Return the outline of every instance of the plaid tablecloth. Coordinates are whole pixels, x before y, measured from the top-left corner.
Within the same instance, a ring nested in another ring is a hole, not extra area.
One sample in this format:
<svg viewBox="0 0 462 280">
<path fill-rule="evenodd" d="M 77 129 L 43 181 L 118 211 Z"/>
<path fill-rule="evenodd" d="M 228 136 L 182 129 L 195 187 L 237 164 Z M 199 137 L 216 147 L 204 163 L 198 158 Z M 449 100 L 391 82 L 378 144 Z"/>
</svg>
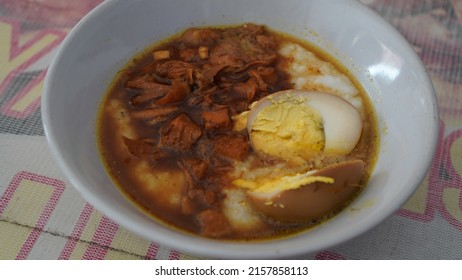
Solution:
<svg viewBox="0 0 462 280">
<path fill-rule="evenodd" d="M 40 113 L 40 99 L 46 70 L 60 43 L 76 22 L 102 0 L 61 1 L 55 0 L 0 0 L 0 259 L 179 259 L 200 258 L 200 256 L 190 256 L 141 238 L 102 215 L 82 199 L 63 176 L 50 155 L 44 135 Z M 305 259 L 462 259 L 462 5 L 462 0 L 362 0 L 394 25 L 414 46 L 430 73 L 438 95 L 441 127 L 439 133 L 439 143 L 430 171 L 418 190 L 405 206 L 379 226 L 359 237 L 335 248 L 304 256 Z"/>
</svg>

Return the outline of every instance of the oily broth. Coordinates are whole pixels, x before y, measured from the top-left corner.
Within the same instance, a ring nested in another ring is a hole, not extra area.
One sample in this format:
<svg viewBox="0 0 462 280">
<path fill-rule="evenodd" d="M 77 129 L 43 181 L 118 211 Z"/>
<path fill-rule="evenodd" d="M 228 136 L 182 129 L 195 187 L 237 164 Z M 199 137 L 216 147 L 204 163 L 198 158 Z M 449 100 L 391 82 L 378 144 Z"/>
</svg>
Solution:
<svg viewBox="0 0 462 280">
<path fill-rule="evenodd" d="M 181 35 L 177 35 L 161 42 L 136 57 L 120 71 L 109 89 L 101 106 L 98 123 L 98 142 L 100 147 L 102 158 L 112 178 L 121 191 L 127 196 L 132 203 L 154 219 L 174 228 L 191 233 L 200 234 L 200 229 L 195 218 L 190 215 L 185 215 L 179 210 L 187 178 L 178 168 L 177 162 L 182 158 L 180 154 L 174 155 L 162 160 L 161 164 L 152 165 L 149 160 L 137 158 L 128 151 L 122 137 L 126 137 L 131 139 L 152 137 L 152 131 L 145 130 L 145 124 L 130 117 L 129 109 L 130 100 L 140 92 L 135 91 L 127 92 L 125 85 L 131 74 L 149 66 L 152 52 L 159 49 L 164 49 Z M 253 212 L 250 206 L 244 199 L 243 192 L 237 190 L 230 184 L 236 172 L 228 168 L 225 172 L 221 173 L 221 179 L 213 183 L 222 184 L 227 196 L 236 198 L 222 201 L 223 207 L 245 209 L 232 219 L 237 221 L 242 219 L 249 224 L 237 223 L 244 229 L 216 238 L 239 240 L 261 239 L 282 237 L 296 233 L 318 224 L 321 221 L 313 221 L 303 224 L 292 224 L 275 222 Z M 366 162 L 366 173 L 362 183 L 367 182 L 376 159 L 378 147 L 378 133 L 374 110 L 365 92 L 348 70 L 323 51 L 305 42 L 284 34 L 278 34 L 270 31 L 275 38 L 281 42 L 289 42 L 300 45 L 316 54 L 321 59 L 330 62 L 351 80 L 362 98 L 364 124 L 362 138 L 350 156 L 362 159 Z M 280 72 L 279 77 L 281 81 L 278 87 L 274 91 L 293 88 L 290 79 Z M 258 167 L 254 161 L 246 165 L 245 161 L 235 165 L 233 169 Z M 198 113 L 193 110 L 188 112 L 194 120 L 199 119 Z M 281 60 L 278 65 L 283 68 L 287 66 L 288 61 Z M 254 153 L 250 151 L 249 157 L 255 157 Z M 339 159 L 330 159 L 334 161 Z"/>
</svg>

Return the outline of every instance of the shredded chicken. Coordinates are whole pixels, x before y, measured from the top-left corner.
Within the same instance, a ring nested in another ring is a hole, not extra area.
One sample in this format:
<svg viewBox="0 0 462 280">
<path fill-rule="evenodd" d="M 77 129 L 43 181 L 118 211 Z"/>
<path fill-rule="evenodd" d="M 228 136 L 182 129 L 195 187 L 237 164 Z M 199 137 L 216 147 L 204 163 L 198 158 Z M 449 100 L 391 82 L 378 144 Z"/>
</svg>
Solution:
<svg viewBox="0 0 462 280">
<path fill-rule="evenodd" d="M 154 50 L 150 59 L 128 74 L 125 87 L 128 94 L 130 114 L 142 131 L 142 139 L 127 139 L 123 141 L 132 155 L 148 160 L 155 167 L 160 157 L 165 162 L 173 162 L 177 169 L 185 175 L 187 186 L 180 201 L 181 214 L 196 216 L 198 229 L 204 236 L 219 237 L 228 234 L 232 229 L 219 209 L 224 197 L 222 181 L 234 162 L 245 160 L 251 150 L 246 131 L 233 130 L 233 116 L 248 110 L 251 103 L 275 91 L 290 88 L 289 78 L 282 71 L 278 71 L 278 39 L 261 26 L 249 24 L 234 28 L 216 29 L 210 28 L 200 29 L 194 28 L 187 30 L 178 38 Z"/>
</svg>

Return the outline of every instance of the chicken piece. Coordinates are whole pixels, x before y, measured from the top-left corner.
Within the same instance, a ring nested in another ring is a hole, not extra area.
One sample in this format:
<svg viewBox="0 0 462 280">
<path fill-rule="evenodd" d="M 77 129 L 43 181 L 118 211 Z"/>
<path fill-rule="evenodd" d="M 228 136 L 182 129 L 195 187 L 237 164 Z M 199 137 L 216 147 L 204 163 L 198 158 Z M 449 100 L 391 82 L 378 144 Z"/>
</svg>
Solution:
<svg viewBox="0 0 462 280">
<path fill-rule="evenodd" d="M 180 80 L 173 80 L 172 85 L 169 89 L 167 93 L 161 98 L 155 101 L 155 104 L 160 105 L 168 104 L 178 102 L 184 100 L 186 96 L 190 93 L 190 89 L 189 85 L 185 82 Z"/>
<path fill-rule="evenodd" d="M 190 158 L 188 158 L 181 161 L 180 164 L 182 168 L 186 170 L 194 179 L 199 179 L 199 180 L 204 178 L 208 169 L 209 164 L 207 162 L 194 157 Z"/>
<path fill-rule="evenodd" d="M 231 123 L 231 119 L 229 115 L 229 111 L 227 107 L 223 107 L 217 109 L 213 111 L 206 111 L 202 112 L 202 117 L 206 129 L 224 129 L 229 127 Z"/>
<path fill-rule="evenodd" d="M 267 67 L 259 66 L 255 69 L 253 69 L 249 71 L 250 75 L 257 80 L 259 89 L 262 91 L 267 91 L 269 88 L 271 84 L 276 84 L 278 80 L 278 78 L 275 71 L 273 67 Z"/>
<path fill-rule="evenodd" d="M 152 119 L 163 118 L 167 117 L 174 112 L 175 112 L 179 109 L 177 107 L 159 106 L 158 107 L 150 108 L 140 111 L 135 111 L 131 113 L 131 117 L 138 119 L 146 119 L 144 120 Z"/>
<path fill-rule="evenodd" d="M 175 60 L 171 60 L 157 65 L 155 70 L 156 74 L 162 77 L 166 77 L 172 80 L 182 80 L 187 82 L 190 84 L 192 83 L 193 79 L 194 66 L 190 63 Z"/>
<path fill-rule="evenodd" d="M 246 81 L 247 82 L 241 83 L 239 83 L 233 86 L 233 93 L 235 98 L 238 99 L 245 99 L 249 101 L 251 101 L 255 95 L 258 89 L 258 83 L 256 79 L 252 78 L 251 78 Z"/>
<path fill-rule="evenodd" d="M 171 87 L 166 85 L 157 84 L 158 86 L 157 88 L 153 87 L 154 88 L 149 88 L 143 89 L 143 93 L 139 95 L 137 95 L 130 100 L 130 104 L 135 106 L 146 103 L 158 98 L 165 96 L 169 91 Z"/>
<path fill-rule="evenodd" d="M 161 144 L 164 146 L 175 149 L 182 150 L 182 151 L 191 149 L 192 147 L 202 135 L 202 131 L 198 125 L 193 121 L 185 114 L 180 114 L 168 123 L 161 128 Z"/>
<path fill-rule="evenodd" d="M 221 135 L 213 141 L 213 148 L 214 154 L 223 157 L 227 159 L 234 160 L 243 161 L 248 154 L 250 147 L 248 141 L 245 136 L 241 135 Z"/>
<path fill-rule="evenodd" d="M 185 45 L 194 47 L 198 47 L 202 45 L 212 45 L 215 41 L 219 39 L 219 34 L 213 30 L 211 29 L 202 29 L 190 28 L 181 35 L 180 41 L 184 42 Z"/>
<path fill-rule="evenodd" d="M 179 53 L 181 60 L 188 62 L 189 62 L 193 61 L 197 59 L 198 55 L 195 49 L 193 48 L 183 48 L 185 49 L 180 49 Z"/>
</svg>

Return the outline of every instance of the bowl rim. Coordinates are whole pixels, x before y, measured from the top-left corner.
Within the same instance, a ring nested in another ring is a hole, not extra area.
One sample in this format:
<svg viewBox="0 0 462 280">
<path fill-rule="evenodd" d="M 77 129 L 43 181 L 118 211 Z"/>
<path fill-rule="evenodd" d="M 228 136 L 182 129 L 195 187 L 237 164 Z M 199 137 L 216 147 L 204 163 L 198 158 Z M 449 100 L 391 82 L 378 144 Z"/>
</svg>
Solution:
<svg viewBox="0 0 462 280">
<path fill-rule="evenodd" d="M 48 69 L 45 79 L 44 88 L 41 100 L 41 112 L 44 131 L 52 156 L 65 177 L 84 199 L 104 215 L 133 232 L 151 241 L 188 253 L 200 256 L 223 258 L 284 258 L 297 256 L 321 250 L 341 244 L 370 230 L 386 219 L 402 206 L 416 190 L 426 175 L 431 165 L 438 142 L 439 125 L 437 97 L 427 70 L 407 39 L 388 22 L 373 10 L 361 2 L 354 0 L 343 0 L 377 22 L 398 40 L 400 45 L 413 57 L 408 57 L 414 62 L 417 68 L 415 70 L 423 79 L 424 87 L 429 89 L 432 94 L 428 97 L 433 109 L 433 121 L 428 125 L 433 137 L 425 140 L 429 148 L 425 158 L 421 165 L 426 170 L 413 180 L 414 185 L 406 189 L 405 193 L 400 197 L 400 201 L 396 203 L 397 207 L 388 213 L 384 213 L 372 220 L 365 221 L 362 228 L 351 229 L 348 233 L 328 242 L 324 240 L 307 248 L 303 246 L 293 247 L 289 250 L 279 251 L 272 249 L 264 249 L 264 243 L 241 244 L 232 242 L 220 241 L 181 234 L 172 233 L 184 241 L 188 240 L 193 242 L 178 242 L 178 239 L 171 239 L 167 236 L 160 236 L 154 241 L 153 236 L 138 229 L 137 223 L 131 220 L 124 214 L 114 212 L 114 207 L 108 203 L 93 196 L 85 189 L 78 177 L 74 175 L 63 156 L 57 139 L 50 112 L 50 94 L 54 76 L 59 70 L 59 65 L 65 51 L 73 42 L 75 36 L 100 14 L 123 1 L 119 0 L 111 1 L 104 1 L 82 18 L 72 29 L 61 44 Z M 199 243 L 207 243 L 221 245 L 216 248 L 194 245 L 195 240 Z M 241 250 L 243 246 L 252 246 L 257 245 L 259 250 Z M 124 219 L 119 219 L 121 214 Z"/>
</svg>

